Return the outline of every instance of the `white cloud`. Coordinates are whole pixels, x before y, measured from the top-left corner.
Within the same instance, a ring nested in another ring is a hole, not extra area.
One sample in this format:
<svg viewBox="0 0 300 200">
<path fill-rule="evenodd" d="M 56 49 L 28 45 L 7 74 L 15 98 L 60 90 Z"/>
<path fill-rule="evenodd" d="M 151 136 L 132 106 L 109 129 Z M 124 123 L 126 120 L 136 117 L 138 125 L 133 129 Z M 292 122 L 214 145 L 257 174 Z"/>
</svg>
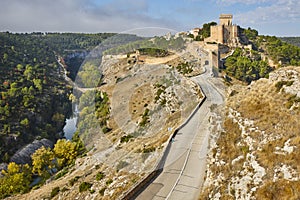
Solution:
<svg viewBox="0 0 300 200">
<path fill-rule="evenodd" d="M 176 28 L 176 22 L 172 22 L 166 19 L 154 18 L 147 15 L 148 6 L 146 0 L 141 0 L 137 1 L 133 0 L 115 0 L 103 5 L 98 5 L 92 2 L 92 0 L 5 0 L 1 0 L 0 7 L 0 30 L 2 31 L 29 32 L 34 31 L 85 32 L 118 32 L 134 28 L 148 27 L 150 26 Z"/>
<path fill-rule="evenodd" d="M 267 23 L 271 23 L 278 22 L 276 23 L 290 22 L 292 23 L 297 21 L 298 23 L 300 20 L 300 1 L 298 0 L 280 0 L 275 3 L 271 5 L 262 7 L 258 7 L 253 10 L 243 13 L 236 14 L 235 17 L 236 21 L 243 24 L 244 23 L 260 24 Z"/>
</svg>

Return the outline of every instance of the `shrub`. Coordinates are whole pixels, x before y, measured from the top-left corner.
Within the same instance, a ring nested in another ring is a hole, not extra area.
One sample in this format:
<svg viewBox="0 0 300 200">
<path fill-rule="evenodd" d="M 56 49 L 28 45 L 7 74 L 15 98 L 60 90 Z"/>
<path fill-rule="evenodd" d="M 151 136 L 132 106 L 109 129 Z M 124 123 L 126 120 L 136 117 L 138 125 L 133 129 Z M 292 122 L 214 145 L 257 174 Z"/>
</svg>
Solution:
<svg viewBox="0 0 300 200">
<path fill-rule="evenodd" d="M 106 181 L 106 185 L 110 185 L 113 181 L 114 180 L 110 179 Z"/>
<path fill-rule="evenodd" d="M 78 176 L 75 177 L 69 180 L 70 187 L 71 186 L 73 186 L 75 182 L 77 182 L 80 177 Z"/>
<path fill-rule="evenodd" d="M 92 184 L 87 182 L 82 182 L 79 187 L 79 192 L 83 192 L 89 190 L 92 186 Z"/>
<path fill-rule="evenodd" d="M 143 153 L 147 153 L 154 152 L 155 151 L 155 147 L 148 147 L 150 148 L 145 148 L 143 149 Z"/>
<path fill-rule="evenodd" d="M 121 137 L 120 141 L 121 143 L 128 142 L 132 137 L 133 139 L 133 136 L 129 134 L 130 135 L 123 136 Z"/>
<path fill-rule="evenodd" d="M 102 196 L 104 196 L 104 193 L 106 189 L 106 187 L 103 188 L 99 190 L 99 194 Z"/>
<path fill-rule="evenodd" d="M 294 81 L 278 81 L 275 85 L 277 91 L 281 91 L 280 90 L 284 85 L 289 86 L 291 86 L 292 85 Z"/>
<path fill-rule="evenodd" d="M 102 172 L 98 172 L 96 176 L 96 180 L 98 181 L 102 180 L 105 176 L 106 175 Z"/>
<path fill-rule="evenodd" d="M 142 127 L 144 127 L 149 121 L 149 113 L 151 111 L 147 108 L 146 108 L 143 114 L 142 119 L 142 121 L 138 124 Z"/>
<path fill-rule="evenodd" d="M 68 169 L 66 168 L 63 169 L 56 174 L 54 180 L 55 178 L 55 180 L 60 178 L 66 174 L 68 173 Z"/>
<path fill-rule="evenodd" d="M 59 193 L 60 189 L 59 187 L 56 187 L 52 189 L 50 196 L 52 199 L 54 197 Z"/>
</svg>

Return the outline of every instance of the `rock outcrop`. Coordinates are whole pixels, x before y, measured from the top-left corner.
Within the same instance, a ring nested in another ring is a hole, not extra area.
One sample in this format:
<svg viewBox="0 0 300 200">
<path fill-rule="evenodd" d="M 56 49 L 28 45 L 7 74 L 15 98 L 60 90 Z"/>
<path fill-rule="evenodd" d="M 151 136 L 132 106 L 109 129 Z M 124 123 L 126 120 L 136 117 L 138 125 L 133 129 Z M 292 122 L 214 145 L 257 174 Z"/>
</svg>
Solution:
<svg viewBox="0 0 300 200">
<path fill-rule="evenodd" d="M 23 164 L 30 163 L 31 161 L 31 155 L 38 149 L 43 146 L 53 148 L 53 142 L 47 139 L 43 139 L 39 140 L 36 139 L 31 143 L 27 145 L 21 149 L 17 152 L 11 157 L 10 162 L 14 162 L 18 164 Z"/>
</svg>

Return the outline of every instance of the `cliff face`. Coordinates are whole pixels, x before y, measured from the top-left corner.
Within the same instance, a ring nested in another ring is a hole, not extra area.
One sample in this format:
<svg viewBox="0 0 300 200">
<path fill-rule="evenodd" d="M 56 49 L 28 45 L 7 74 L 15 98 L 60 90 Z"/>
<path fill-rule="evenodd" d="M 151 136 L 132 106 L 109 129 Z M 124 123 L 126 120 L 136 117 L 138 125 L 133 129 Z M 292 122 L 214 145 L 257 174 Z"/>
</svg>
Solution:
<svg viewBox="0 0 300 200">
<path fill-rule="evenodd" d="M 21 149 L 17 152 L 11 157 L 10 162 L 14 162 L 18 164 L 22 164 L 31 163 L 31 155 L 38 149 L 43 146 L 53 148 L 53 142 L 47 139 L 43 139 L 39 140 L 35 140 L 31 143 L 27 145 Z"/>
</svg>

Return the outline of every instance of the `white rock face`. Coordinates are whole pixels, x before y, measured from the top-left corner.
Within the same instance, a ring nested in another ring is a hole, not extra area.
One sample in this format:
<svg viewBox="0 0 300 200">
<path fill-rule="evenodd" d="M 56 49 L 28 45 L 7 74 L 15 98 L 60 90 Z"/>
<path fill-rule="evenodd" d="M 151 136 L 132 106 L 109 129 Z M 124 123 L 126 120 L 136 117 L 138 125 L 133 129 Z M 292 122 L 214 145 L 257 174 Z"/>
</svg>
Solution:
<svg viewBox="0 0 300 200">
<path fill-rule="evenodd" d="M 284 92 L 289 93 L 293 95 L 297 95 L 297 97 L 300 97 L 300 84 L 299 73 L 295 70 L 291 69 L 289 70 L 285 70 L 284 68 L 282 69 L 277 70 L 269 75 L 269 81 L 271 82 L 286 81 L 290 81 L 294 82 L 289 86 L 285 85 L 283 86 L 283 90 Z"/>
</svg>

